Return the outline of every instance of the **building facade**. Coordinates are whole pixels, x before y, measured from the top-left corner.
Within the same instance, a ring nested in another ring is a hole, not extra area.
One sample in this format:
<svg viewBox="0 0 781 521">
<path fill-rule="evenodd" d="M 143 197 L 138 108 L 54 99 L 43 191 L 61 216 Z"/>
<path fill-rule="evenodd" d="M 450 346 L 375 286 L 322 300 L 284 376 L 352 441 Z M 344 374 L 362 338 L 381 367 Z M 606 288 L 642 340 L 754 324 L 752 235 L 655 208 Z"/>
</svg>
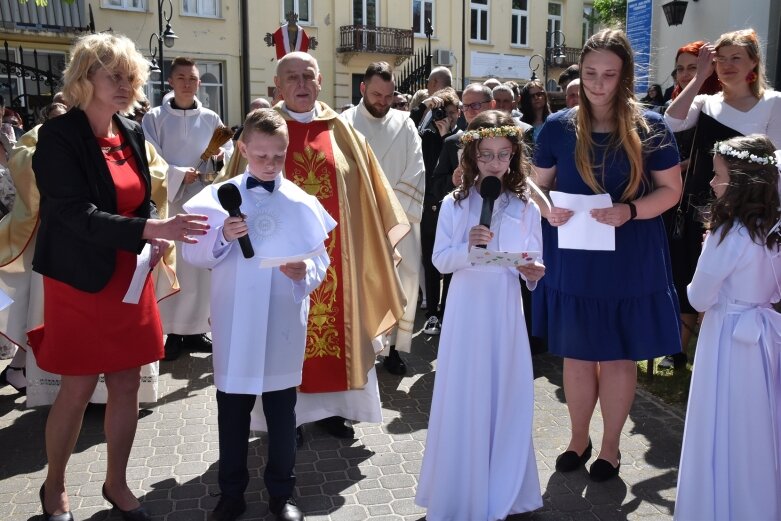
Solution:
<svg viewBox="0 0 781 521">
<path fill-rule="evenodd" d="M 752 28 L 756 31 L 762 44 L 767 73 L 771 84 L 777 89 L 781 88 L 779 41 L 781 29 L 781 1 L 777 0 L 711 0 L 689 1 L 681 25 L 669 26 L 661 6 L 668 1 L 654 1 L 653 3 L 652 47 L 649 75 L 653 82 L 662 84 L 664 88 L 673 84 L 670 74 L 674 68 L 677 49 L 690 42 L 700 40 L 715 42 L 721 34 L 739 29 Z"/>
<path fill-rule="evenodd" d="M 50 0 L 47 6 L 37 6 L 33 0 L 0 0 L 0 39 L 7 44 L 7 55 L 0 54 L 0 75 L 0 94 L 29 114 L 28 123 L 33 124 L 36 110 L 48 102 L 57 87 L 17 74 L 17 65 L 31 66 L 35 61 L 58 79 L 66 61 L 67 50 L 76 37 L 89 31 L 111 31 L 129 36 L 145 56 L 162 68 L 165 79 L 171 59 L 179 55 L 192 57 L 198 64 L 203 79 L 199 99 L 231 125 L 240 123 L 249 100 L 258 96 L 272 96 L 276 51 L 266 43 L 266 35 L 277 30 L 285 21 L 286 13 L 293 11 L 299 16 L 299 25 L 320 44 L 311 53 L 318 59 L 324 79 L 321 99 L 335 108 L 358 100 L 361 76 L 369 62 L 384 60 L 397 67 L 398 80 L 414 52 L 427 54 L 426 19 L 432 20 L 431 52 L 434 66 L 442 65 L 452 70 L 455 88 L 491 77 L 524 82 L 535 76 L 554 90 L 559 71 L 577 60 L 584 38 L 594 30 L 587 17 L 592 7 L 581 0 L 277 0 Z M 146 93 L 154 105 L 161 100 L 160 72 L 153 72 Z M 169 24 L 177 37 L 170 49 L 158 38 Z"/>
</svg>

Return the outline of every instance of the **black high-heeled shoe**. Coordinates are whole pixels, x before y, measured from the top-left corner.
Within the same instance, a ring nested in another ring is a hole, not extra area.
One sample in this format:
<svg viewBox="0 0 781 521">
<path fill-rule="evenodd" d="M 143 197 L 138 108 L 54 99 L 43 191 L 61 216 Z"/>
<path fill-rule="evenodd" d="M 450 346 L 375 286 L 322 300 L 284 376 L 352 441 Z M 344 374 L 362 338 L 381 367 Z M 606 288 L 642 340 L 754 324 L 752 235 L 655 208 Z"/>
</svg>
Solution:
<svg viewBox="0 0 781 521">
<path fill-rule="evenodd" d="M 44 497 L 45 499 L 45 484 L 46 483 L 42 484 L 39 492 L 39 496 L 43 513 L 44 519 L 46 521 L 74 521 L 74 517 L 70 511 L 60 514 L 54 515 L 50 514 L 46 511 Z"/>
<path fill-rule="evenodd" d="M 120 512 L 121 516 L 124 521 L 152 521 L 152 517 L 142 505 L 134 509 L 125 511 L 119 508 L 119 506 L 111 499 L 107 496 L 106 492 L 105 483 L 102 488 L 102 495 L 105 500 L 110 503 L 112 507 Z"/>
<path fill-rule="evenodd" d="M 591 458 L 593 447 L 590 437 L 588 445 L 581 455 L 578 455 L 574 450 L 566 451 L 557 457 L 555 467 L 556 471 L 561 472 L 571 472 L 576 470 L 582 466 Z"/>
<path fill-rule="evenodd" d="M 621 455 L 619 450 L 618 455 L 618 463 L 615 467 L 608 461 L 601 458 L 597 458 L 590 468 L 589 474 L 592 481 L 597 482 L 603 482 L 619 475 Z"/>
<path fill-rule="evenodd" d="M 18 387 L 11 382 L 8 378 L 8 374 L 9 370 L 17 371 L 21 371 L 24 376 L 26 377 L 25 368 L 12 367 L 9 365 L 0 372 L 0 386 L 5 385 L 9 385 L 13 387 L 17 392 L 22 393 L 26 393 L 26 386 Z"/>
</svg>

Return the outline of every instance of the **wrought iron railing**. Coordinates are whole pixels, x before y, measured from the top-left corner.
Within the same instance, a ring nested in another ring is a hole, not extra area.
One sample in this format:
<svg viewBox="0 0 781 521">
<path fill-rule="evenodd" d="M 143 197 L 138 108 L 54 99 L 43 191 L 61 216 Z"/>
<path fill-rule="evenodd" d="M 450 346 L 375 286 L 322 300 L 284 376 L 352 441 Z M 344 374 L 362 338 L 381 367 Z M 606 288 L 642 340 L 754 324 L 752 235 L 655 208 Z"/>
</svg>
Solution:
<svg viewBox="0 0 781 521">
<path fill-rule="evenodd" d="M 39 5 L 33 0 L 23 3 L 18 0 L 0 0 L 0 29 L 11 29 L 41 31 L 68 32 L 94 31 L 94 25 L 91 14 L 91 7 L 87 6 L 84 0 L 76 0 L 70 4 L 59 0 L 48 0 L 47 5 Z"/>
<path fill-rule="evenodd" d="M 340 26 L 340 38 L 336 53 L 351 53 L 358 52 L 391 54 L 408 56 L 413 54 L 413 31 L 394 28 L 359 25 Z"/>
<path fill-rule="evenodd" d="M 52 54 L 46 53 L 41 57 L 35 49 L 29 54 L 20 46 L 15 57 L 6 41 L 0 51 L 0 93 L 4 96 L 6 105 L 18 113 L 22 117 L 24 128 L 28 129 L 36 123 L 37 111 L 44 106 L 52 101 L 54 93 L 60 85 L 61 73 L 52 61 Z M 22 63 L 21 57 L 27 55 L 31 59 L 29 63 Z"/>
<path fill-rule="evenodd" d="M 426 50 L 421 48 L 409 59 L 400 72 L 400 77 L 397 77 L 397 90 L 403 93 L 413 94 L 418 90 L 426 87 L 431 68 L 430 60 L 427 60 Z"/>
<path fill-rule="evenodd" d="M 561 47 L 564 57 L 562 63 L 556 63 L 554 57 L 557 50 L 554 46 L 554 48 L 548 47 L 546 50 L 546 58 L 548 67 L 556 67 L 565 68 L 571 65 L 579 63 L 579 60 L 582 49 L 580 48 Z"/>
</svg>

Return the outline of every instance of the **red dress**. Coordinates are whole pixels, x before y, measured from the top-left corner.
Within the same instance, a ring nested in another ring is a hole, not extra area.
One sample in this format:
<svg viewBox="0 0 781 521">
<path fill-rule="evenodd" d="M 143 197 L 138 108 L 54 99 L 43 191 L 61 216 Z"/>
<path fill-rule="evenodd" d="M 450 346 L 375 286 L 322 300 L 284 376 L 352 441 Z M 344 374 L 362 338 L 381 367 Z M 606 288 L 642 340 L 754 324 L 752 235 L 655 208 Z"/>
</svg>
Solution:
<svg viewBox="0 0 781 521">
<path fill-rule="evenodd" d="M 44 324 L 29 332 L 29 340 L 39 366 L 49 372 L 65 375 L 88 375 L 113 372 L 141 366 L 162 359 L 164 352 L 161 325 L 151 277 L 147 277 L 138 305 L 122 303 L 136 266 L 136 253 L 117 249 L 114 274 L 106 286 L 97 293 L 84 292 L 65 283 L 43 276 L 44 296 Z M 116 189 L 118 214 L 131 217 L 144 200 L 145 186 L 130 145 L 119 135 L 110 139 L 96 138 L 103 151 Z"/>
</svg>

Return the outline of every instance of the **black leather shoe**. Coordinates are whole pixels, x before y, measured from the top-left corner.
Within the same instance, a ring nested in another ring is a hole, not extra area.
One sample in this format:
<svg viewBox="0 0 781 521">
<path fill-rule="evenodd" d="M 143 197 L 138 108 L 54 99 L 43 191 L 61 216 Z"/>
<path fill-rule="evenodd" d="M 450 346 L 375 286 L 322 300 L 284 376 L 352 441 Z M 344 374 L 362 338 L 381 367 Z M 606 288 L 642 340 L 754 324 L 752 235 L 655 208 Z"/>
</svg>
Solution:
<svg viewBox="0 0 781 521">
<path fill-rule="evenodd" d="M 223 496 L 221 495 L 217 505 L 210 516 L 210 521 L 234 521 L 240 517 L 246 510 L 246 500 L 242 497 L 237 497 Z"/>
<path fill-rule="evenodd" d="M 152 517 L 142 505 L 132 510 L 123 510 L 111 499 L 107 495 L 105 485 L 105 483 L 102 488 L 102 494 L 104 499 L 111 504 L 112 507 L 120 512 L 121 516 L 124 521 L 152 521 Z"/>
<path fill-rule="evenodd" d="M 304 437 L 303 430 L 301 426 L 296 427 L 296 447 L 300 449 L 301 448 L 303 447 L 304 443 Z"/>
<path fill-rule="evenodd" d="M 405 375 L 407 371 L 406 365 L 395 348 L 395 346 L 391 346 L 388 354 L 383 361 L 383 365 L 388 372 L 394 375 Z"/>
<path fill-rule="evenodd" d="M 298 507 L 295 501 L 292 497 L 271 497 L 269 501 L 269 511 L 273 513 L 278 521 L 304 521 L 304 515 Z"/>
<path fill-rule="evenodd" d="M 212 352 L 212 340 L 205 334 L 198 334 L 196 335 L 187 335 L 183 337 L 184 341 L 184 347 L 190 351 L 201 352 Z"/>
<path fill-rule="evenodd" d="M 353 439 L 355 435 L 352 425 L 349 425 L 344 418 L 338 416 L 334 416 L 318 420 L 316 423 L 328 432 L 331 436 L 346 439 Z"/>
<path fill-rule="evenodd" d="M 561 472 L 571 472 L 576 470 L 586 463 L 585 462 L 589 460 L 592 454 L 593 447 L 590 437 L 589 439 L 589 443 L 587 447 L 581 455 L 579 455 L 574 451 L 566 451 L 557 457 L 555 467 L 556 471 Z"/>
<path fill-rule="evenodd" d="M 180 355 L 183 347 L 183 343 L 184 337 L 180 335 L 170 334 L 167 337 L 165 344 L 165 354 L 163 360 L 168 361 L 173 361 L 177 359 Z"/>
<path fill-rule="evenodd" d="M 619 475 L 621 455 L 619 451 L 618 456 L 618 464 L 615 468 L 609 461 L 600 458 L 596 459 L 592 465 L 589 472 L 591 480 L 595 482 L 603 482 Z"/>
<path fill-rule="evenodd" d="M 40 500 L 44 518 L 44 521 L 74 521 L 74 517 L 70 511 L 60 514 L 54 515 L 50 514 L 46 511 L 44 498 L 45 496 L 45 483 L 41 485 L 39 492 Z"/>
</svg>

